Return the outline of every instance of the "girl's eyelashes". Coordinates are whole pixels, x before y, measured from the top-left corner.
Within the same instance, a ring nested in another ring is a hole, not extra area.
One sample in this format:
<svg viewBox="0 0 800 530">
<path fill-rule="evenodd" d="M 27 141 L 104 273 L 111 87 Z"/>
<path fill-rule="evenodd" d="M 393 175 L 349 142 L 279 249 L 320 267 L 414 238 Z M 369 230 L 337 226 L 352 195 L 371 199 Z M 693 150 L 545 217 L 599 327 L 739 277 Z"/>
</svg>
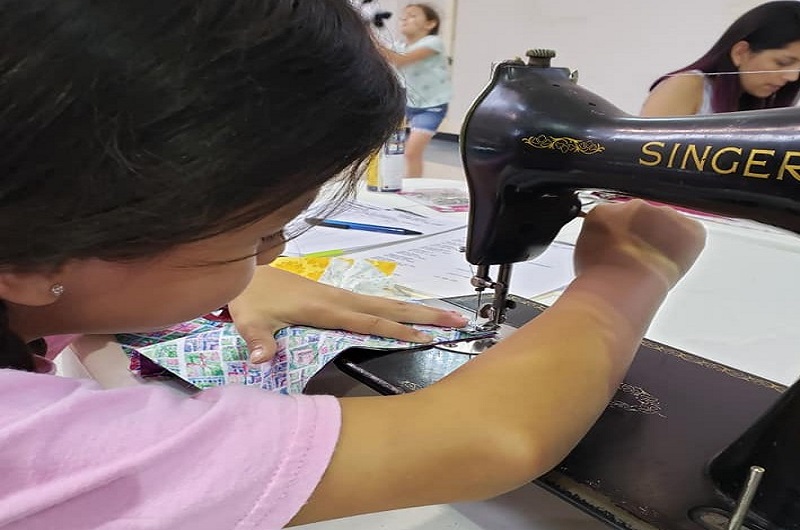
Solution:
<svg viewBox="0 0 800 530">
<path fill-rule="evenodd" d="M 285 242 L 286 238 L 283 230 L 278 231 L 266 236 L 262 237 L 261 239 L 262 243 L 273 244 L 280 242 Z"/>
<path fill-rule="evenodd" d="M 284 242 L 294 239 L 308 231 L 312 226 L 304 222 L 291 222 L 283 229 L 281 234 Z"/>
</svg>

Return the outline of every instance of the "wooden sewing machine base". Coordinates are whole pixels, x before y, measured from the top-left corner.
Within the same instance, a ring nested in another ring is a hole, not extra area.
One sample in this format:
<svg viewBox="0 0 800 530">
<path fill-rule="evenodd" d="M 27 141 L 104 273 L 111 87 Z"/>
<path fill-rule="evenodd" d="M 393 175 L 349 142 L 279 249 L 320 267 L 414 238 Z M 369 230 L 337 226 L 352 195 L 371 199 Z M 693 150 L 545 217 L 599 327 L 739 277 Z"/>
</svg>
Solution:
<svg viewBox="0 0 800 530">
<path fill-rule="evenodd" d="M 655 342 L 644 340 L 626 378 L 609 406 L 590 432 L 557 468 L 537 481 L 542 486 L 613 527 L 623 529 L 697 530 L 726 528 L 732 504 L 717 492 L 706 472 L 709 461 L 741 434 L 777 399 L 785 387 L 775 383 Z M 358 349 L 347 350 L 336 361 L 337 368 L 384 395 L 410 392 L 434 383 L 468 361 L 471 356 L 435 348 L 376 355 L 374 351 Z M 546 307 L 512 295 L 517 304 L 508 314 L 508 324 L 516 328 L 538 315 Z M 475 294 L 435 302 L 453 305 L 466 313 L 473 313 L 477 300 Z M 764 522 L 748 519 L 744 526 L 752 530 L 769 528 Z M 569 414 L 568 403 L 553 414 Z"/>
</svg>

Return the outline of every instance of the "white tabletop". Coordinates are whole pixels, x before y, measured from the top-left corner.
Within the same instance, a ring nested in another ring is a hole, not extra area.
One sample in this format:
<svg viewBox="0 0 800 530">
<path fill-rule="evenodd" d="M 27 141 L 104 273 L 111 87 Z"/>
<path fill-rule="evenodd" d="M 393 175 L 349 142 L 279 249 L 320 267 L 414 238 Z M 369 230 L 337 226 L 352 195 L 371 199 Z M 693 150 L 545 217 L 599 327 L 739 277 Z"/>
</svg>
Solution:
<svg viewBox="0 0 800 530">
<path fill-rule="evenodd" d="M 800 327 L 794 322 L 794 314 L 800 304 L 800 282 L 793 280 L 793 272 L 800 270 L 800 239 L 790 234 L 754 229 L 749 225 L 732 226 L 713 221 L 704 221 L 709 234 L 707 247 L 693 269 L 673 291 L 657 316 L 647 336 L 652 339 L 784 384 L 791 384 L 800 375 Z M 601 529 L 607 526 L 531 484 L 513 492 L 487 502 L 408 509 L 298 527 L 304 530 L 438 530 L 451 529 L 474 530 L 550 530 Z M 114 386 L 137 383 L 127 372 L 127 363 L 101 350 L 102 338 L 91 338 L 91 367 L 90 372 Z M 364 192 L 359 197 L 373 204 L 415 210 L 429 215 L 432 211 L 395 194 Z M 415 179 L 408 184 L 419 187 L 451 187 L 461 185 L 455 180 Z M 574 242 L 580 228 L 580 219 L 564 227 L 557 240 Z"/>
</svg>

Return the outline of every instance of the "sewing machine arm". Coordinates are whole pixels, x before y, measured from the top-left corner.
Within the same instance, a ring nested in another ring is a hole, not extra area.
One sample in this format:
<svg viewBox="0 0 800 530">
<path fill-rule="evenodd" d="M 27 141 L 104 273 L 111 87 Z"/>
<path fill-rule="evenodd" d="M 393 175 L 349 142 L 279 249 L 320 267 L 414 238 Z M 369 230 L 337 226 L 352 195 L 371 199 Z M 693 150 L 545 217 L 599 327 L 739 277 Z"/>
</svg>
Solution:
<svg viewBox="0 0 800 530">
<path fill-rule="evenodd" d="M 735 217 L 747 218 L 798 232 L 800 227 L 800 109 L 782 109 L 662 119 L 640 118 L 628 115 L 595 94 L 571 81 L 561 70 L 512 62 L 496 66 L 491 82 L 475 102 L 466 117 L 461 137 L 461 151 L 471 197 L 467 260 L 474 265 L 506 264 L 533 259 L 546 249 L 561 228 L 580 212 L 576 191 L 595 188 Z"/>
</svg>

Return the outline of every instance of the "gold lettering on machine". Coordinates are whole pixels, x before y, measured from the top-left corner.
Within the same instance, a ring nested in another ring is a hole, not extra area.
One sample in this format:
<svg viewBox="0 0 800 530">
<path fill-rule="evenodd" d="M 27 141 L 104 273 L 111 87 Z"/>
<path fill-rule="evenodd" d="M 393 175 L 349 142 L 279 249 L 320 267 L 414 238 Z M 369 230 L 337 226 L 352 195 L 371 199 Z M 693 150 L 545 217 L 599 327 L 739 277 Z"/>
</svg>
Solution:
<svg viewBox="0 0 800 530">
<path fill-rule="evenodd" d="M 788 150 L 784 152 L 773 149 L 743 148 L 735 146 L 720 146 L 674 143 L 651 141 L 642 146 L 639 164 L 644 166 L 686 169 L 690 171 L 708 171 L 723 175 L 733 175 L 753 178 L 783 180 L 787 176 L 800 182 L 800 151 Z"/>
</svg>

